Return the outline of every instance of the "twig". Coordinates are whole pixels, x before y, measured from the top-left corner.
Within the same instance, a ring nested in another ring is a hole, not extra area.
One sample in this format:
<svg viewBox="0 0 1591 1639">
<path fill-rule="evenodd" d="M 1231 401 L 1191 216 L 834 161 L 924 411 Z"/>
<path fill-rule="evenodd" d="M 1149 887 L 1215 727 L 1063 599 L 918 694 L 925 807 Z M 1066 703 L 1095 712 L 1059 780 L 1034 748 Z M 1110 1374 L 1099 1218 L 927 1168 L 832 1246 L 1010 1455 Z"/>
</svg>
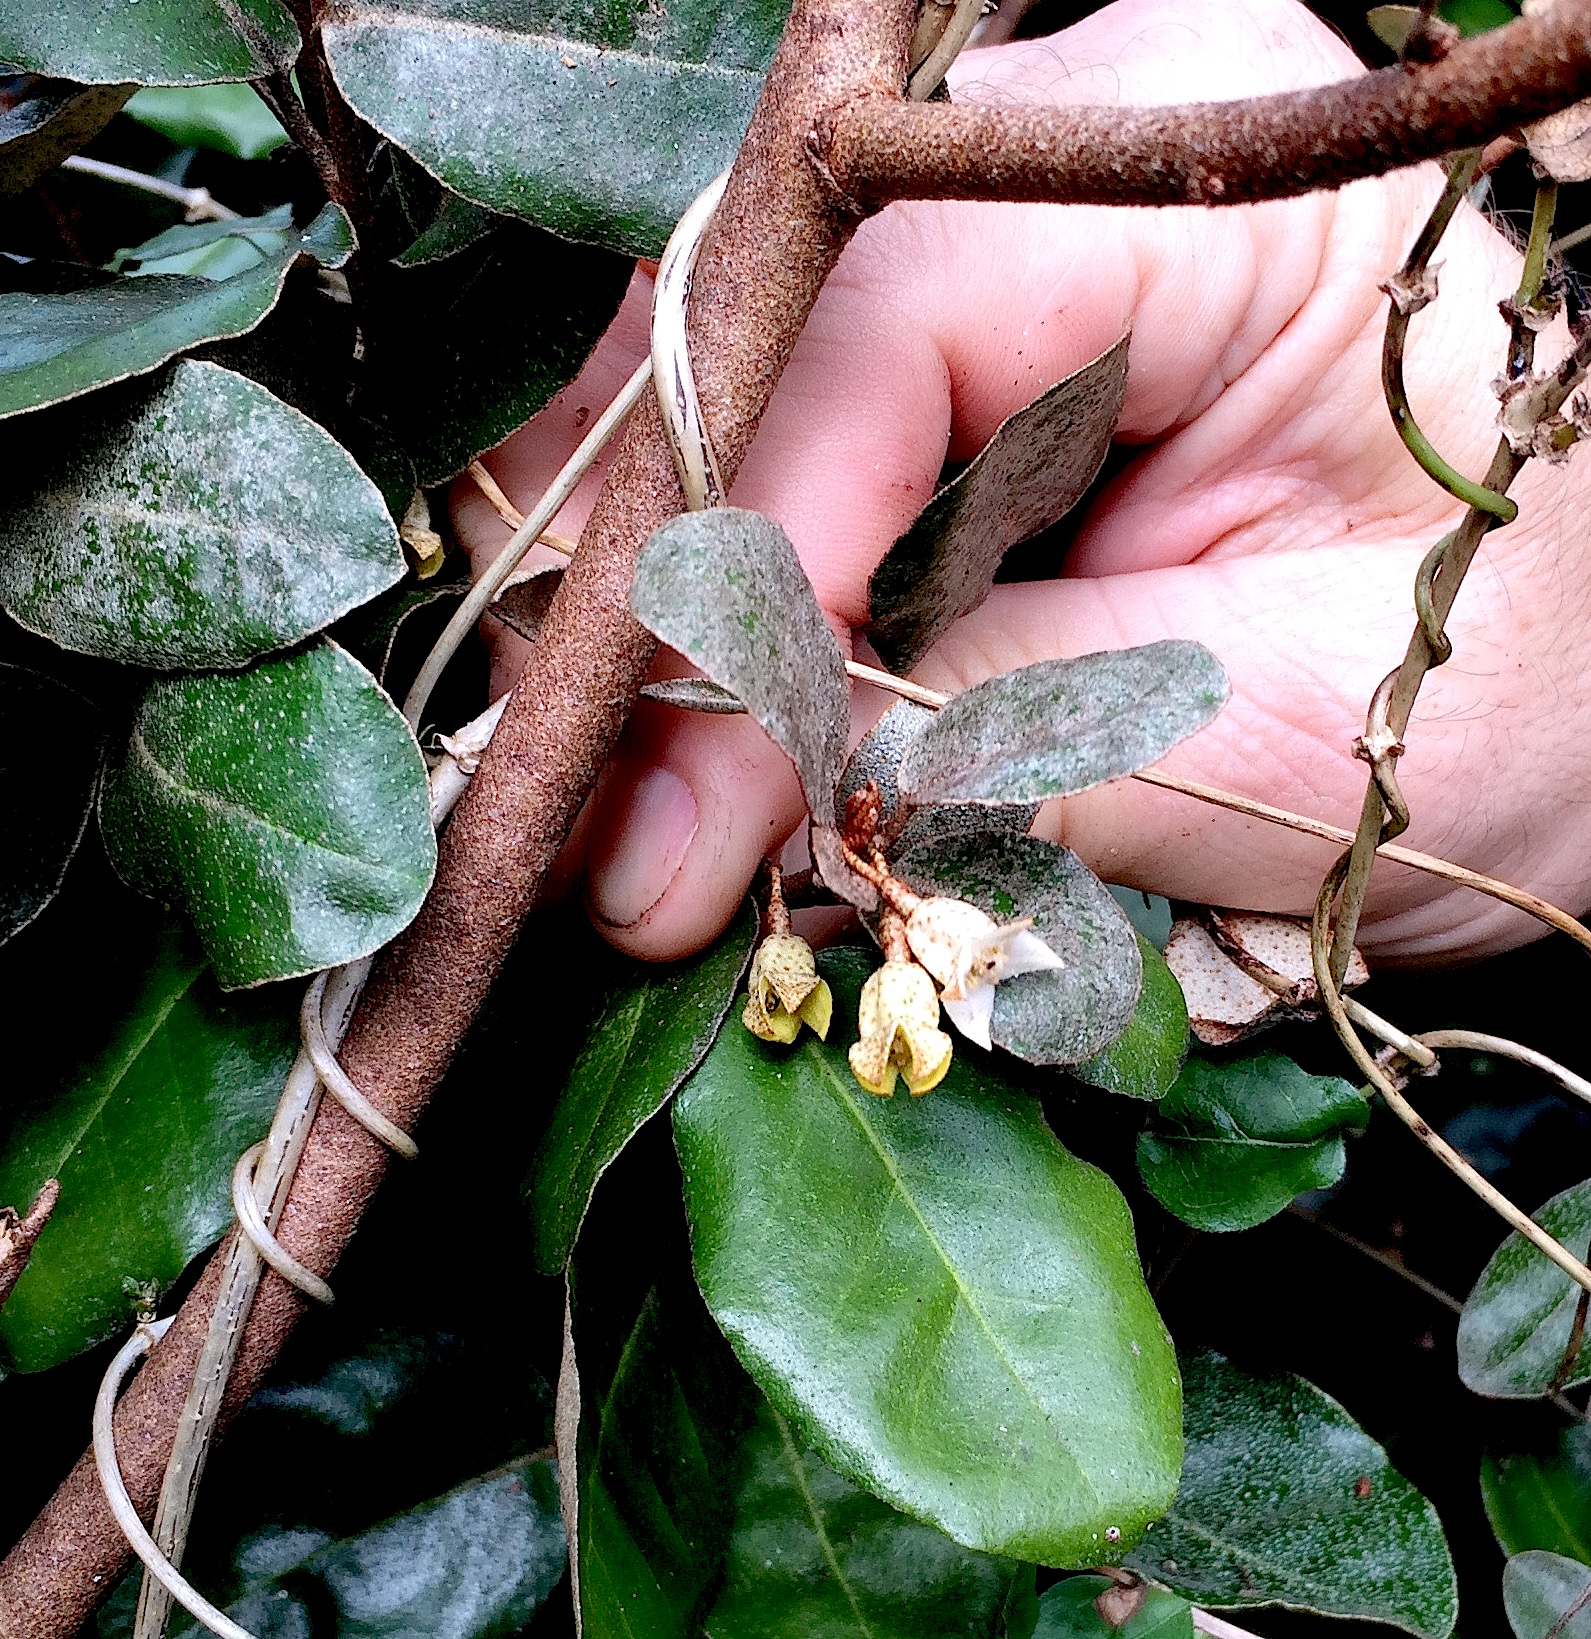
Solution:
<svg viewBox="0 0 1591 1639">
<path fill-rule="evenodd" d="M 1591 1270 L 1523 1212 L 1429 1126 L 1361 1042 L 1346 1011 L 1330 965 L 1330 917 L 1332 905 L 1348 864 L 1344 858 L 1328 874 L 1317 897 L 1312 926 L 1312 953 L 1318 991 L 1341 1040 L 1360 1070 L 1419 1141 L 1513 1228 L 1581 1286 L 1591 1291 Z"/>
<path fill-rule="evenodd" d="M 1474 147 L 1591 95 L 1591 0 L 1561 0 L 1550 11 L 1465 40 L 1437 62 L 1395 66 L 1328 86 L 1247 100 L 1165 108 L 1017 107 L 903 102 L 888 97 L 834 101 L 810 131 L 809 151 L 831 183 L 866 211 L 902 198 L 985 199 L 1104 204 L 1226 204 L 1297 195 Z"/>
<path fill-rule="evenodd" d="M 0 1307 L 4 1306 L 29 1262 L 33 1249 L 61 1197 L 57 1179 L 51 1178 L 45 1182 L 26 1215 L 21 1217 L 13 1208 L 0 1208 Z"/>
<path fill-rule="evenodd" d="M 467 474 L 490 503 L 503 521 L 513 530 L 518 530 L 525 523 L 525 516 L 513 503 L 479 459 L 470 462 L 466 470 Z"/>
<path fill-rule="evenodd" d="M 60 168 L 131 188 L 162 198 L 182 206 L 189 221 L 209 220 L 218 221 L 241 220 L 239 213 L 214 200 L 207 189 L 185 187 L 152 175 L 78 154 L 64 159 Z"/>
<path fill-rule="evenodd" d="M 1539 1051 L 1508 1039 L 1484 1033 L 1458 1029 L 1420 1032 L 1414 1039 L 1426 1047 L 1438 1051 L 1452 1049 L 1492 1054 L 1531 1066 L 1554 1078 L 1568 1092 L 1585 1102 L 1591 1103 L 1591 1082 Z"/>
<path fill-rule="evenodd" d="M 416 734 L 433 689 L 452 658 L 514 570 L 542 534 L 612 438 L 624 424 L 651 380 L 651 359 L 638 366 L 614 400 L 607 406 L 532 510 L 460 604 L 427 657 L 405 699 L 402 713 Z"/>
<path fill-rule="evenodd" d="M 907 88 L 907 95 L 911 100 L 921 102 L 929 99 L 942 83 L 952 64 L 969 39 L 984 11 L 985 0 L 955 0 L 955 5 L 945 29 L 929 54 L 911 75 Z"/>
<path fill-rule="evenodd" d="M 281 72 L 253 82 L 253 89 L 270 110 L 291 140 L 303 150 L 314 166 L 329 199 L 338 200 L 343 192 L 336 159 L 326 139 L 310 119 L 288 73 Z"/>
</svg>

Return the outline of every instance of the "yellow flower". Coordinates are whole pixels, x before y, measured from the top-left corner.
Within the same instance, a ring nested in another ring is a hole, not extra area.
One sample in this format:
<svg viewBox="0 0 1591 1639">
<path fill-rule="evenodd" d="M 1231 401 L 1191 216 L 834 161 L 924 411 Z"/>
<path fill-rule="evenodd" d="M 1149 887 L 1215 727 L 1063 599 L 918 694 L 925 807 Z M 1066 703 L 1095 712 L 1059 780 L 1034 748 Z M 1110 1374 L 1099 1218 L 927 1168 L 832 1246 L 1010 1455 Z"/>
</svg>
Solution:
<svg viewBox="0 0 1591 1639">
<path fill-rule="evenodd" d="M 832 1016 L 832 996 L 828 984 L 817 975 L 813 953 L 806 941 L 791 933 L 778 933 L 765 939 L 754 955 L 749 980 L 749 992 L 742 1018 L 745 1026 L 761 1039 L 793 1044 L 804 1022 L 825 1040 Z"/>
<path fill-rule="evenodd" d="M 849 1063 L 858 1081 L 869 1093 L 892 1097 L 897 1073 L 903 1075 L 913 1096 L 925 1094 L 939 1084 L 949 1069 L 953 1051 L 953 1040 L 937 1027 L 941 1011 L 932 978 L 914 962 L 891 959 L 871 975 L 862 989 L 859 1010 L 860 1040 L 849 1048 Z"/>
</svg>

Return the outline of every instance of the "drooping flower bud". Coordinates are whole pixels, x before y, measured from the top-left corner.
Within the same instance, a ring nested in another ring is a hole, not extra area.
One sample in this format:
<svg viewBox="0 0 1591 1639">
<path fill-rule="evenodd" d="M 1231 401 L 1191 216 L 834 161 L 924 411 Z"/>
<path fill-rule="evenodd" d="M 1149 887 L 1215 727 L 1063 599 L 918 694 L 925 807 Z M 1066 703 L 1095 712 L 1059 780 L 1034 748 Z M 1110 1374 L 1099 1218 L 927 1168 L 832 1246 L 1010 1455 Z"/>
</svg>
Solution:
<svg viewBox="0 0 1591 1639">
<path fill-rule="evenodd" d="M 817 974 L 813 952 L 805 940 L 789 932 L 773 933 L 760 944 L 753 958 L 749 980 L 749 992 L 742 1018 L 745 1026 L 761 1039 L 793 1044 L 804 1022 L 822 1039 L 826 1038 L 832 1015 L 832 996 L 828 984 Z"/>
<path fill-rule="evenodd" d="M 941 986 L 940 998 L 950 1019 L 965 1036 L 987 1050 L 991 1046 L 990 1025 L 997 983 L 1030 972 L 1061 968 L 1065 964 L 1032 929 L 1031 919 L 1000 925 L 976 906 L 962 900 L 938 896 L 921 900 L 906 919 L 906 938 L 913 955 Z"/>
<path fill-rule="evenodd" d="M 922 968 L 909 961 L 889 960 L 869 977 L 862 990 L 859 1008 L 859 1040 L 849 1048 L 849 1063 L 859 1083 L 873 1095 L 892 1096 L 897 1074 L 901 1074 L 914 1097 L 929 1092 L 943 1079 L 951 1063 L 954 1041 L 938 1027 L 940 1007 L 932 980 Z"/>
</svg>

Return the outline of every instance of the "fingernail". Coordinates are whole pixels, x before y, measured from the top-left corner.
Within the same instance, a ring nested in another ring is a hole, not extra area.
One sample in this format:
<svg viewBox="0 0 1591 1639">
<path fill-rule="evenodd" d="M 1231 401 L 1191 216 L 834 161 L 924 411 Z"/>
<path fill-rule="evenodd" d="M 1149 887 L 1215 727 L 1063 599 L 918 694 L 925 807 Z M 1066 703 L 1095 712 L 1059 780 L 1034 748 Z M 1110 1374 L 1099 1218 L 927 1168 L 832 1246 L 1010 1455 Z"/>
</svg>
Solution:
<svg viewBox="0 0 1591 1639">
<path fill-rule="evenodd" d="M 664 895 L 679 870 L 697 827 L 699 814 L 690 788 L 670 770 L 654 766 L 632 782 L 623 797 L 616 791 L 606 801 L 588 857 L 587 895 L 593 915 L 611 927 L 628 927 L 639 921 Z"/>
</svg>

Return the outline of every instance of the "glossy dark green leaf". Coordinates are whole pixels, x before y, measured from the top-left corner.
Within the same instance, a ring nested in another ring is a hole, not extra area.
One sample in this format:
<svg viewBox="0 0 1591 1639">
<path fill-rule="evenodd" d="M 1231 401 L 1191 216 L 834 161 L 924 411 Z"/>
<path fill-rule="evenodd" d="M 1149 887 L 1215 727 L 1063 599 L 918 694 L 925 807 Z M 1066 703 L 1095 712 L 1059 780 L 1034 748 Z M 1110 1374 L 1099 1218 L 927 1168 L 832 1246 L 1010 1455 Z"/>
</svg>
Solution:
<svg viewBox="0 0 1591 1639">
<path fill-rule="evenodd" d="M 1536 1448 L 1487 1451 L 1481 1460 L 1480 1485 L 1485 1511 L 1500 1545 L 1509 1556 L 1539 1549 L 1591 1564 L 1591 1425 L 1578 1422 L 1558 1431 L 1553 1441 Z"/>
<path fill-rule="evenodd" d="M 375 326 L 395 343 L 373 354 L 379 372 L 371 383 L 389 425 L 413 457 L 421 485 L 434 485 L 461 471 L 471 459 L 502 441 L 545 405 L 577 373 L 617 310 L 633 269 L 620 257 L 573 245 L 515 222 L 500 222 L 474 244 L 439 262 L 395 271 L 383 283 Z"/>
<path fill-rule="evenodd" d="M 402 253 L 394 259 L 398 266 L 408 268 L 421 266 L 451 257 L 479 242 L 501 224 L 501 217 L 456 195 L 447 192 L 443 197 L 434 218 Z"/>
<path fill-rule="evenodd" d="M 1466 1299 L 1456 1335 L 1459 1377 L 1472 1392 L 1498 1398 L 1537 1398 L 1591 1380 L 1591 1350 L 1583 1347 L 1566 1360 L 1582 1289 L 1516 1232 L 1506 1239 L 1488 1263 Z M 1591 1183 L 1589 1179 L 1554 1196 L 1533 1213 L 1532 1218 L 1578 1257 L 1585 1257 L 1591 1236 Z"/>
<path fill-rule="evenodd" d="M 1553 1553 L 1531 1551 L 1510 1559 L 1503 1571 L 1503 1596 L 1505 1611 L 1516 1639 L 1591 1639 L 1591 1566 Z"/>
<path fill-rule="evenodd" d="M 691 198 L 734 159 L 784 22 L 783 0 L 739 0 L 728 8 L 687 0 L 664 9 L 633 0 L 590 11 L 539 0 L 403 0 L 395 5 L 352 0 L 323 29 L 324 44 L 337 82 L 358 113 L 455 192 L 492 210 L 518 215 L 565 237 L 635 255 L 656 256 Z"/>
<path fill-rule="evenodd" d="M 663 1107 L 703 1058 L 730 1013 L 758 935 L 758 913 L 749 900 L 723 936 L 702 955 L 667 966 L 639 964 L 613 988 L 558 1096 L 550 1124 L 532 1160 L 523 1190 L 532 1221 L 536 1264 L 545 1273 L 557 1273 L 568 1260 L 597 1182 L 642 1124 Z"/>
<path fill-rule="evenodd" d="M 95 84 L 133 81 L 145 85 L 181 85 L 212 81 L 253 79 L 290 68 L 301 42 L 289 9 L 278 0 L 143 0 L 135 6 L 116 0 L 71 0 L 54 6 L 31 0 L 0 0 L 0 61 L 34 72 Z"/>
<path fill-rule="evenodd" d="M 1185 1222 L 1206 1232 L 1249 1229 L 1275 1215 L 1300 1193 L 1337 1183 L 1346 1165 L 1343 1131 L 1364 1128 L 1370 1107 L 1355 1087 L 1338 1078 L 1311 1075 L 1281 1053 L 1267 1051 L 1220 1063 L 1199 1057 L 1189 1061 L 1160 1105 L 1153 1125 L 1138 1136 L 1138 1172 L 1157 1201 Z"/>
<path fill-rule="evenodd" d="M 696 1639 L 729 1546 L 742 1436 L 755 1417 L 759 1398 L 707 1316 L 684 1271 L 669 1264 L 653 1277 L 659 1240 L 673 1235 L 649 1231 L 633 1249 L 583 1239 L 571 1265 L 569 1292 L 572 1327 L 559 1394 L 559 1448 L 567 1467 L 569 1443 L 562 1423 L 569 1400 L 571 1360 L 578 1360 L 578 1596 L 584 1639 Z"/>
<path fill-rule="evenodd" d="M 4 943 L 36 917 L 54 895 L 83 834 L 93 802 L 102 749 L 103 725 L 93 705 L 73 690 L 40 673 L 0 663 L 0 830 L 6 841 L 0 861 L 0 943 Z M 49 759 L 40 761 L 39 746 L 50 746 Z"/>
<path fill-rule="evenodd" d="M 1170 1341 L 1142 1282 L 1127 1207 L 1107 1177 L 1067 1154 L 1044 1123 L 1036 1099 L 1012 1090 L 960 1049 L 945 1082 L 926 1098 L 875 1099 L 850 1074 L 844 1046 L 870 956 L 852 950 L 826 953 L 819 966 L 835 991 L 835 1025 L 827 1044 L 804 1036 L 794 1050 L 772 1050 L 745 1031 L 725 1030 L 673 1106 L 697 1278 L 712 1313 L 767 1396 L 822 1458 L 850 1479 L 971 1547 L 1059 1565 L 1097 1563 L 1112 1529 L 1130 1544 L 1170 1502 L 1180 1461 L 1179 1387 Z"/>
<path fill-rule="evenodd" d="M 1121 1036 L 1135 1013 L 1144 970 L 1137 936 L 1111 894 L 1073 853 L 1041 839 L 961 830 L 921 837 L 909 830 L 893 862 L 898 875 L 920 893 L 942 893 L 970 901 L 1001 922 L 1032 916 L 1035 931 L 1063 961 L 1062 968 L 1025 974 L 997 986 L 991 1029 L 994 1044 L 1033 1064 L 1070 1066 L 1095 1056 Z"/>
<path fill-rule="evenodd" d="M 1146 1588 L 1143 1606 L 1122 1626 L 1113 1626 L 1099 1613 L 1095 1601 L 1113 1586 L 1107 1578 L 1096 1576 L 1071 1577 L 1050 1587 L 1041 1598 L 1039 1619 L 1032 1639 L 1194 1639 L 1191 1606 L 1180 1597 L 1160 1589 Z"/>
<path fill-rule="evenodd" d="M 402 579 L 404 558 L 382 495 L 341 446 L 312 421 L 248 379 L 210 363 L 184 359 L 152 383 L 138 383 L 12 428 L 8 439 L 17 464 L 14 500 L 0 524 L 0 602 L 16 621 L 66 648 L 155 669 L 235 667 L 301 640 Z"/>
<path fill-rule="evenodd" d="M 21 193 L 72 154 L 86 146 L 125 104 L 134 90 L 130 84 L 85 87 L 66 80 L 29 81 L 24 96 L 0 111 L 0 200 Z"/>
<path fill-rule="evenodd" d="M 211 340 L 241 335 L 259 324 L 277 302 L 289 268 L 302 256 L 328 267 L 339 267 L 351 253 L 354 239 L 346 217 L 334 206 L 328 206 L 281 254 L 224 282 L 179 275 L 146 278 L 86 277 L 81 270 L 42 268 L 28 288 L 0 292 L 0 417 L 32 410 L 156 368 L 181 351 Z"/>
<path fill-rule="evenodd" d="M 194 87 L 144 87 L 133 96 L 125 111 L 130 117 L 162 135 L 179 147 L 202 147 L 247 160 L 262 158 L 289 142 L 286 133 L 253 88 L 245 84 L 219 84 Z"/>
<path fill-rule="evenodd" d="M 526 1457 L 352 1538 L 301 1552 L 316 1541 L 306 1534 L 282 1539 L 273 1574 L 228 1607 L 228 1615 L 262 1639 L 327 1632 L 341 1639 L 489 1639 L 518 1632 L 547 1600 L 564 1575 L 566 1548 L 555 1463 L 545 1457 Z"/>
<path fill-rule="evenodd" d="M 660 680 L 644 685 L 640 692 L 641 698 L 679 709 L 717 715 L 745 714 L 746 706 L 729 691 L 704 678 L 682 677 Z"/>
<path fill-rule="evenodd" d="M 1112 1093 L 1143 1099 L 1161 1099 L 1176 1081 L 1186 1059 L 1190 1035 L 1188 1013 L 1180 986 L 1155 945 L 1135 928 L 1142 967 L 1142 984 L 1134 1011 L 1121 1035 L 1109 1046 L 1091 1058 L 1069 1066 L 1069 1073 L 1079 1080 Z"/>
<path fill-rule="evenodd" d="M 1457 1587 L 1441 1524 L 1432 1505 L 1390 1465 L 1384 1450 L 1330 1397 L 1293 1374 L 1253 1377 L 1213 1353 L 1183 1361 L 1187 1454 L 1176 1502 L 1126 1563 L 1202 1606 L 1230 1609 L 1270 1605 L 1384 1622 L 1428 1639 L 1446 1639 L 1457 1617 Z"/>
<path fill-rule="evenodd" d="M 171 1284 L 191 1258 L 216 1238 L 231 1218 L 228 1181 L 237 1154 L 264 1134 L 297 1048 L 295 1002 L 282 995 L 223 997 L 176 919 L 98 926 L 75 971 L 59 979 L 95 1003 L 67 1028 L 51 1031 L 53 1051 L 42 1073 L 15 1078 L 0 1109 L 0 1202 L 30 1200 L 47 1177 L 60 1178 L 61 1202 L 0 1317 L 0 1358 L 22 1372 L 48 1369 L 123 1328 L 132 1314 L 125 1279 Z"/>
<path fill-rule="evenodd" d="M 841 1477 L 804 1446 L 786 1420 L 764 1400 L 740 1453 L 742 1474 L 722 1584 L 703 1627 L 706 1639 L 888 1639 L 999 1639 L 1005 1605 L 1018 1578 L 1032 1570 L 960 1547 L 937 1530 L 910 1519 Z"/>
<path fill-rule="evenodd" d="M 631 591 L 631 608 L 644 626 L 743 701 L 764 730 L 796 767 L 812 816 L 821 823 L 833 822 L 835 789 L 844 765 L 850 695 L 840 650 L 790 542 L 778 525 L 758 512 L 722 507 L 678 516 L 653 533 L 640 555 Z"/>
<path fill-rule="evenodd" d="M 152 683 L 142 699 L 129 741 L 107 772 L 100 801 L 102 832 L 117 872 L 141 891 L 178 902 L 189 912 L 223 986 L 234 987 L 311 972 L 378 949 L 413 918 L 429 885 L 436 860 L 424 763 L 403 719 L 366 670 L 340 649 L 324 641 L 284 659 L 266 661 L 242 673 L 179 677 Z"/>
<path fill-rule="evenodd" d="M 1027 803 L 1073 794 L 1152 764 L 1214 717 L 1228 698 L 1228 682 L 1216 658 L 1200 644 L 1175 638 L 1139 647 L 1038 663 L 994 677 L 954 697 L 912 741 L 898 770 L 900 792 L 913 805 L 960 803 Z"/>
<path fill-rule="evenodd" d="M 1081 498 L 1103 464 L 1123 402 L 1128 362 L 1128 336 L 1004 421 L 974 461 L 933 499 L 875 569 L 869 583 L 869 639 L 889 670 L 907 672 L 955 621 L 979 606 L 992 588 L 996 571 L 1007 550 L 1062 518 Z"/>
</svg>

